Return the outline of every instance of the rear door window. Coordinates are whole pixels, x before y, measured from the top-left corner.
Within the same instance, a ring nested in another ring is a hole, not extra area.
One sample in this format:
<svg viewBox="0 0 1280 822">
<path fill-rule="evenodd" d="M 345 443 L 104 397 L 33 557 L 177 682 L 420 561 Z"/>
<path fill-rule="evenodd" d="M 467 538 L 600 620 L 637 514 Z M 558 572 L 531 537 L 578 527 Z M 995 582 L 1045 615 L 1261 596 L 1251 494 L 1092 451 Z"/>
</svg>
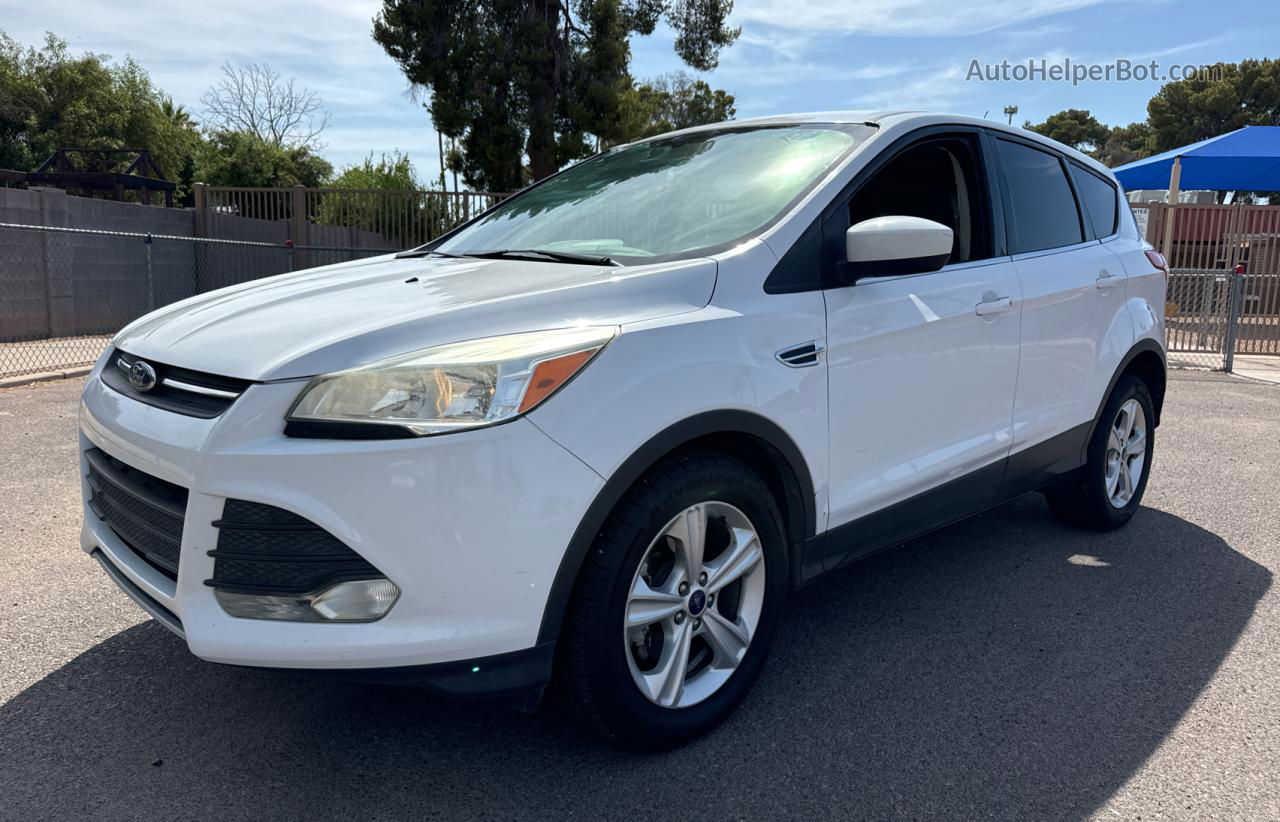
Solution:
<svg viewBox="0 0 1280 822">
<path fill-rule="evenodd" d="M 1070 163 L 1072 176 L 1079 196 L 1084 206 L 1092 231 L 1091 238 L 1103 238 L 1115 233 L 1117 217 L 1117 190 L 1112 183 L 1074 163 Z"/>
<path fill-rule="evenodd" d="M 1014 233 L 1012 253 L 1022 253 L 1060 247 L 1082 242 L 1084 238 L 1079 210 L 1061 160 L 1054 154 L 1004 139 L 996 139 L 1011 202 Z"/>
</svg>

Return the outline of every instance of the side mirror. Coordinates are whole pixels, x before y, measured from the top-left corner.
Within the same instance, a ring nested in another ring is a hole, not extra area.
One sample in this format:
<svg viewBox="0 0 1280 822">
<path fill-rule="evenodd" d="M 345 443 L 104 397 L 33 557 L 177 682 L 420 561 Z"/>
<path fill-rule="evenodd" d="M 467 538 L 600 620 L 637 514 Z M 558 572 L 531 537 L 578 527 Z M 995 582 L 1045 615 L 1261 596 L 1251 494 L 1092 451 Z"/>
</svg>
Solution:
<svg viewBox="0 0 1280 822">
<path fill-rule="evenodd" d="M 936 271 L 946 264 L 953 247 L 953 232 L 949 227 L 926 219 L 908 216 L 884 216 L 861 221 L 847 230 L 845 239 L 847 262 L 839 266 L 842 280 L 849 285 L 864 277 L 879 277 L 921 273 Z"/>
</svg>

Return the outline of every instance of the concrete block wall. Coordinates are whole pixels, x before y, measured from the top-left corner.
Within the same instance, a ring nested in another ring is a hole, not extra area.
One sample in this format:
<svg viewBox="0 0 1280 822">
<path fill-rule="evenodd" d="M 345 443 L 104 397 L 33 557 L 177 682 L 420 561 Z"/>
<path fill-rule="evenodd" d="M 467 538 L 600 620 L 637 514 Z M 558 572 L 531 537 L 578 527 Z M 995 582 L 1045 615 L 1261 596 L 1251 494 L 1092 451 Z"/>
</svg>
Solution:
<svg viewBox="0 0 1280 822">
<path fill-rule="evenodd" d="M 198 293 L 306 267 L 343 261 L 368 254 L 345 249 L 386 249 L 389 243 L 377 233 L 355 228 L 304 224 L 298 249 L 287 248 L 292 226 L 288 220 L 263 220 L 205 211 L 204 237 L 261 245 L 190 241 L 197 235 L 199 222 L 193 210 L 156 207 L 74 196 L 56 188 L 0 189 L 0 223 L 118 232 L 154 236 L 149 244 L 143 237 L 0 228 L 0 342 L 56 337 L 111 333 L 148 311 Z"/>
<path fill-rule="evenodd" d="M 147 310 L 194 294 L 193 249 L 188 241 L 156 241 L 151 244 L 152 263 L 148 277 L 148 245 L 141 238 L 42 231 L 4 230 L 0 245 L 0 340 L 110 333 Z M 190 237 L 194 233 L 192 212 L 72 196 L 57 188 L 26 189 L 0 189 L 0 222 L 30 225 Z"/>
</svg>

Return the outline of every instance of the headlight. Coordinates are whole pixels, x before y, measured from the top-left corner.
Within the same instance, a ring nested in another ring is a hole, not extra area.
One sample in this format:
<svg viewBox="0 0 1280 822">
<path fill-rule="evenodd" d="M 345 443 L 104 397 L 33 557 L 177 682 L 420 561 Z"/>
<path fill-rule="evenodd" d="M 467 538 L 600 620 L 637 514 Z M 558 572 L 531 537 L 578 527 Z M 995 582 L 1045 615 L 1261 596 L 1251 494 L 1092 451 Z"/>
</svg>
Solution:
<svg viewBox="0 0 1280 822">
<path fill-rule="evenodd" d="M 443 345 L 387 359 L 354 369 L 316 377 L 307 385 L 287 416 L 290 423 L 317 422 L 393 426 L 416 435 L 428 435 L 493 424 L 528 412 L 570 380 L 618 333 L 617 327 L 583 327 L 506 335 Z"/>
</svg>

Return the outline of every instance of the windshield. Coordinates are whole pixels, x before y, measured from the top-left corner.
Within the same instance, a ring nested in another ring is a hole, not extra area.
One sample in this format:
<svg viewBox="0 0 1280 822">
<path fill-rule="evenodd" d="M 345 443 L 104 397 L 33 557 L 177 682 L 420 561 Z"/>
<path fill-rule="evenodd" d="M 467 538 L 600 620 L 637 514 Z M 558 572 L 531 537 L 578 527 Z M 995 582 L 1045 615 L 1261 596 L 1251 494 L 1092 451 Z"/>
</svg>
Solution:
<svg viewBox="0 0 1280 822">
<path fill-rule="evenodd" d="M 503 203 L 491 213 L 441 241 L 432 250 L 461 255 L 508 250 L 543 250 L 595 255 L 639 263 L 710 253 L 727 248 L 765 228 L 821 179 L 822 175 L 874 132 L 869 125 L 806 124 L 780 127 L 754 127 L 701 132 L 624 146 L 581 163 Z"/>
</svg>

